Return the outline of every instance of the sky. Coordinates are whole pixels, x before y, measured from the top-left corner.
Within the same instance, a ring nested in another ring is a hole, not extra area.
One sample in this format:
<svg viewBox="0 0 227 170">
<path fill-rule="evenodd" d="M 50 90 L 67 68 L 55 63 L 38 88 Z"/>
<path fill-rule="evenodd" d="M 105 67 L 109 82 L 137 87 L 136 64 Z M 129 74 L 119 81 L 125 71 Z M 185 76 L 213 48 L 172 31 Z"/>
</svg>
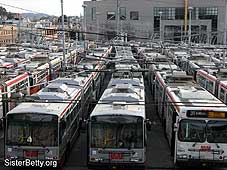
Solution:
<svg viewBox="0 0 227 170">
<path fill-rule="evenodd" d="M 26 13 L 30 11 L 28 11 L 22 10 L 6 6 L 2 5 L 3 4 L 11 5 L 12 6 L 22 8 L 27 10 L 31 10 L 33 11 L 47 14 L 52 15 L 60 16 L 61 14 L 61 0 L 0 0 L 0 6 L 3 6 L 7 11 L 19 13 Z M 68 16 L 78 16 L 81 14 L 83 14 L 83 10 L 82 5 L 84 0 L 63 0 L 63 3 L 64 9 L 63 13 Z"/>
</svg>

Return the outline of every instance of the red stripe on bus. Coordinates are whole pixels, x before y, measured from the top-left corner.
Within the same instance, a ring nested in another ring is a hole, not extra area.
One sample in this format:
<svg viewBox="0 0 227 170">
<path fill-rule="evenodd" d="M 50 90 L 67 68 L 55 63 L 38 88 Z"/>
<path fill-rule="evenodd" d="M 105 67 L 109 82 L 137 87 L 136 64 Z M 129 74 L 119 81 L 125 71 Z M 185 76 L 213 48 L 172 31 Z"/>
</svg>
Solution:
<svg viewBox="0 0 227 170">
<path fill-rule="evenodd" d="M 160 73 L 159 75 L 157 71 L 156 76 L 156 77 L 159 81 L 163 87 L 164 89 L 165 87 L 165 83 L 162 81 Z"/>
<path fill-rule="evenodd" d="M 60 117 L 62 117 L 72 103 L 79 95 L 80 93 L 81 95 L 81 91 L 82 90 L 78 91 L 74 98 L 73 98 L 67 106 L 60 115 Z"/>
<path fill-rule="evenodd" d="M 207 73 L 204 71 L 201 70 L 197 73 L 199 73 L 207 78 L 212 81 L 216 81 L 217 78 L 215 78 L 211 75 Z"/>
<path fill-rule="evenodd" d="M 6 82 L 7 86 L 10 86 L 17 83 L 18 82 L 22 80 L 24 80 L 24 79 L 29 77 L 28 74 L 29 73 L 25 73 L 22 75 L 18 76 L 13 79 Z"/>
<path fill-rule="evenodd" d="M 227 85 L 220 81 L 220 85 L 226 89 L 227 89 Z"/>
<path fill-rule="evenodd" d="M 175 106 L 177 111 L 178 111 L 179 113 L 180 109 L 179 107 L 181 107 L 177 105 L 176 101 L 175 101 L 173 96 L 172 95 L 168 90 L 167 88 L 166 90 L 167 94 L 170 98 L 172 100 L 172 104 Z M 165 100 L 165 102 L 166 102 L 166 101 Z"/>
</svg>

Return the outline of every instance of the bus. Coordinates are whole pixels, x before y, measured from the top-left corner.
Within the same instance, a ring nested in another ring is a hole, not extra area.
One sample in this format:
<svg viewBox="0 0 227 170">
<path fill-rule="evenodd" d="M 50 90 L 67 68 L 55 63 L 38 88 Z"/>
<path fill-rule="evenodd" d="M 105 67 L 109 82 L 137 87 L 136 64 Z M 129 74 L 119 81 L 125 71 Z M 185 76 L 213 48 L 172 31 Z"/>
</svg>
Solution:
<svg viewBox="0 0 227 170">
<path fill-rule="evenodd" d="M 227 107 L 217 98 L 197 84 L 193 84 L 189 81 L 182 84 L 178 84 L 174 83 L 164 87 L 163 109 L 165 120 L 166 118 L 164 129 L 167 140 L 174 158 L 174 165 L 179 166 L 226 166 L 227 160 L 227 124 Z"/>
<path fill-rule="evenodd" d="M 78 74 L 73 78 L 57 78 L 38 92 L 29 97 L 29 100 L 20 104 L 12 110 L 6 114 L 5 159 L 15 160 L 19 159 L 22 160 L 26 159 L 39 160 L 54 160 L 58 161 L 58 165 L 62 167 L 62 165 L 72 146 L 72 145 L 77 138 L 79 134 L 82 121 L 88 114 L 88 106 L 93 93 L 92 76 L 91 74 L 85 76 L 85 75 Z"/>
<path fill-rule="evenodd" d="M 112 78 L 106 90 L 105 90 L 98 103 L 91 114 L 88 121 L 88 150 L 87 148 L 88 153 L 87 164 L 88 168 L 93 168 L 98 169 L 102 168 L 111 169 L 125 168 L 136 169 L 145 169 L 146 165 L 146 133 L 147 129 L 146 124 L 147 122 L 145 114 L 145 107 L 144 86 L 138 78 L 129 79 Z"/>
</svg>

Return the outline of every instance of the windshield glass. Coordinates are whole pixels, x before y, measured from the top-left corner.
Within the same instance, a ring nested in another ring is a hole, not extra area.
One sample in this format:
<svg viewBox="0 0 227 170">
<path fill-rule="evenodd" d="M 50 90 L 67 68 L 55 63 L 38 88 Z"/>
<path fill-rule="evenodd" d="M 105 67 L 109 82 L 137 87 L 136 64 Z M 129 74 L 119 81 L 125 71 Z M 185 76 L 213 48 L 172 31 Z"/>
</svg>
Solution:
<svg viewBox="0 0 227 170">
<path fill-rule="evenodd" d="M 227 121 L 220 121 L 212 120 L 207 123 L 207 141 L 210 143 L 227 143 Z"/>
<path fill-rule="evenodd" d="M 189 142 L 205 142 L 206 138 L 205 130 L 206 128 L 206 124 L 205 120 L 192 120 L 184 119 L 182 120 L 181 120 L 178 132 L 178 137 L 180 141 Z"/>
<path fill-rule="evenodd" d="M 39 146 L 57 146 L 57 137 L 58 131 L 57 124 L 58 120 L 57 116 L 50 115 L 32 114 L 18 114 L 16 115 L 8 115 L 7 118 L 7 137 L 6 137 L 8 146 L 9 145 L 20 145 Z"/>
<path fill-rule="evenodd" d="M 141 117 L 125 116 L 101 116 L 99 117 L 93 117 L 91 121 L 91 130 L 92 128 L 91 137 L 91 147 L 106 148 L 142 148 L 143 146 L 143 120 Z"/>
</svg>

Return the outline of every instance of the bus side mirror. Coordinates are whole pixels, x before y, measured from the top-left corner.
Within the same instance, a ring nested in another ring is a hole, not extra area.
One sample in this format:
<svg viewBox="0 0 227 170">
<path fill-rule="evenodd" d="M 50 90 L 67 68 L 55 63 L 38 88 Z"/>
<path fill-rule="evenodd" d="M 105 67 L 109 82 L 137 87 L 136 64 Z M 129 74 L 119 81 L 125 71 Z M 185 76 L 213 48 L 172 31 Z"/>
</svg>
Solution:
<svg viewBox="0 0 227 170">
<path fill-rule="evenodd" d="M 146 121 L 146 127 L 148 131 L 151 131 L 151 124 L 152 124 L 150 120 L 148 118 Z"/>
<path fill-rule="evenodd" d="M 178 129 L 178 124 L 176 123 L 174 123 L 174 129 L 173 129 L 175 133 Z"/>
</svg>

